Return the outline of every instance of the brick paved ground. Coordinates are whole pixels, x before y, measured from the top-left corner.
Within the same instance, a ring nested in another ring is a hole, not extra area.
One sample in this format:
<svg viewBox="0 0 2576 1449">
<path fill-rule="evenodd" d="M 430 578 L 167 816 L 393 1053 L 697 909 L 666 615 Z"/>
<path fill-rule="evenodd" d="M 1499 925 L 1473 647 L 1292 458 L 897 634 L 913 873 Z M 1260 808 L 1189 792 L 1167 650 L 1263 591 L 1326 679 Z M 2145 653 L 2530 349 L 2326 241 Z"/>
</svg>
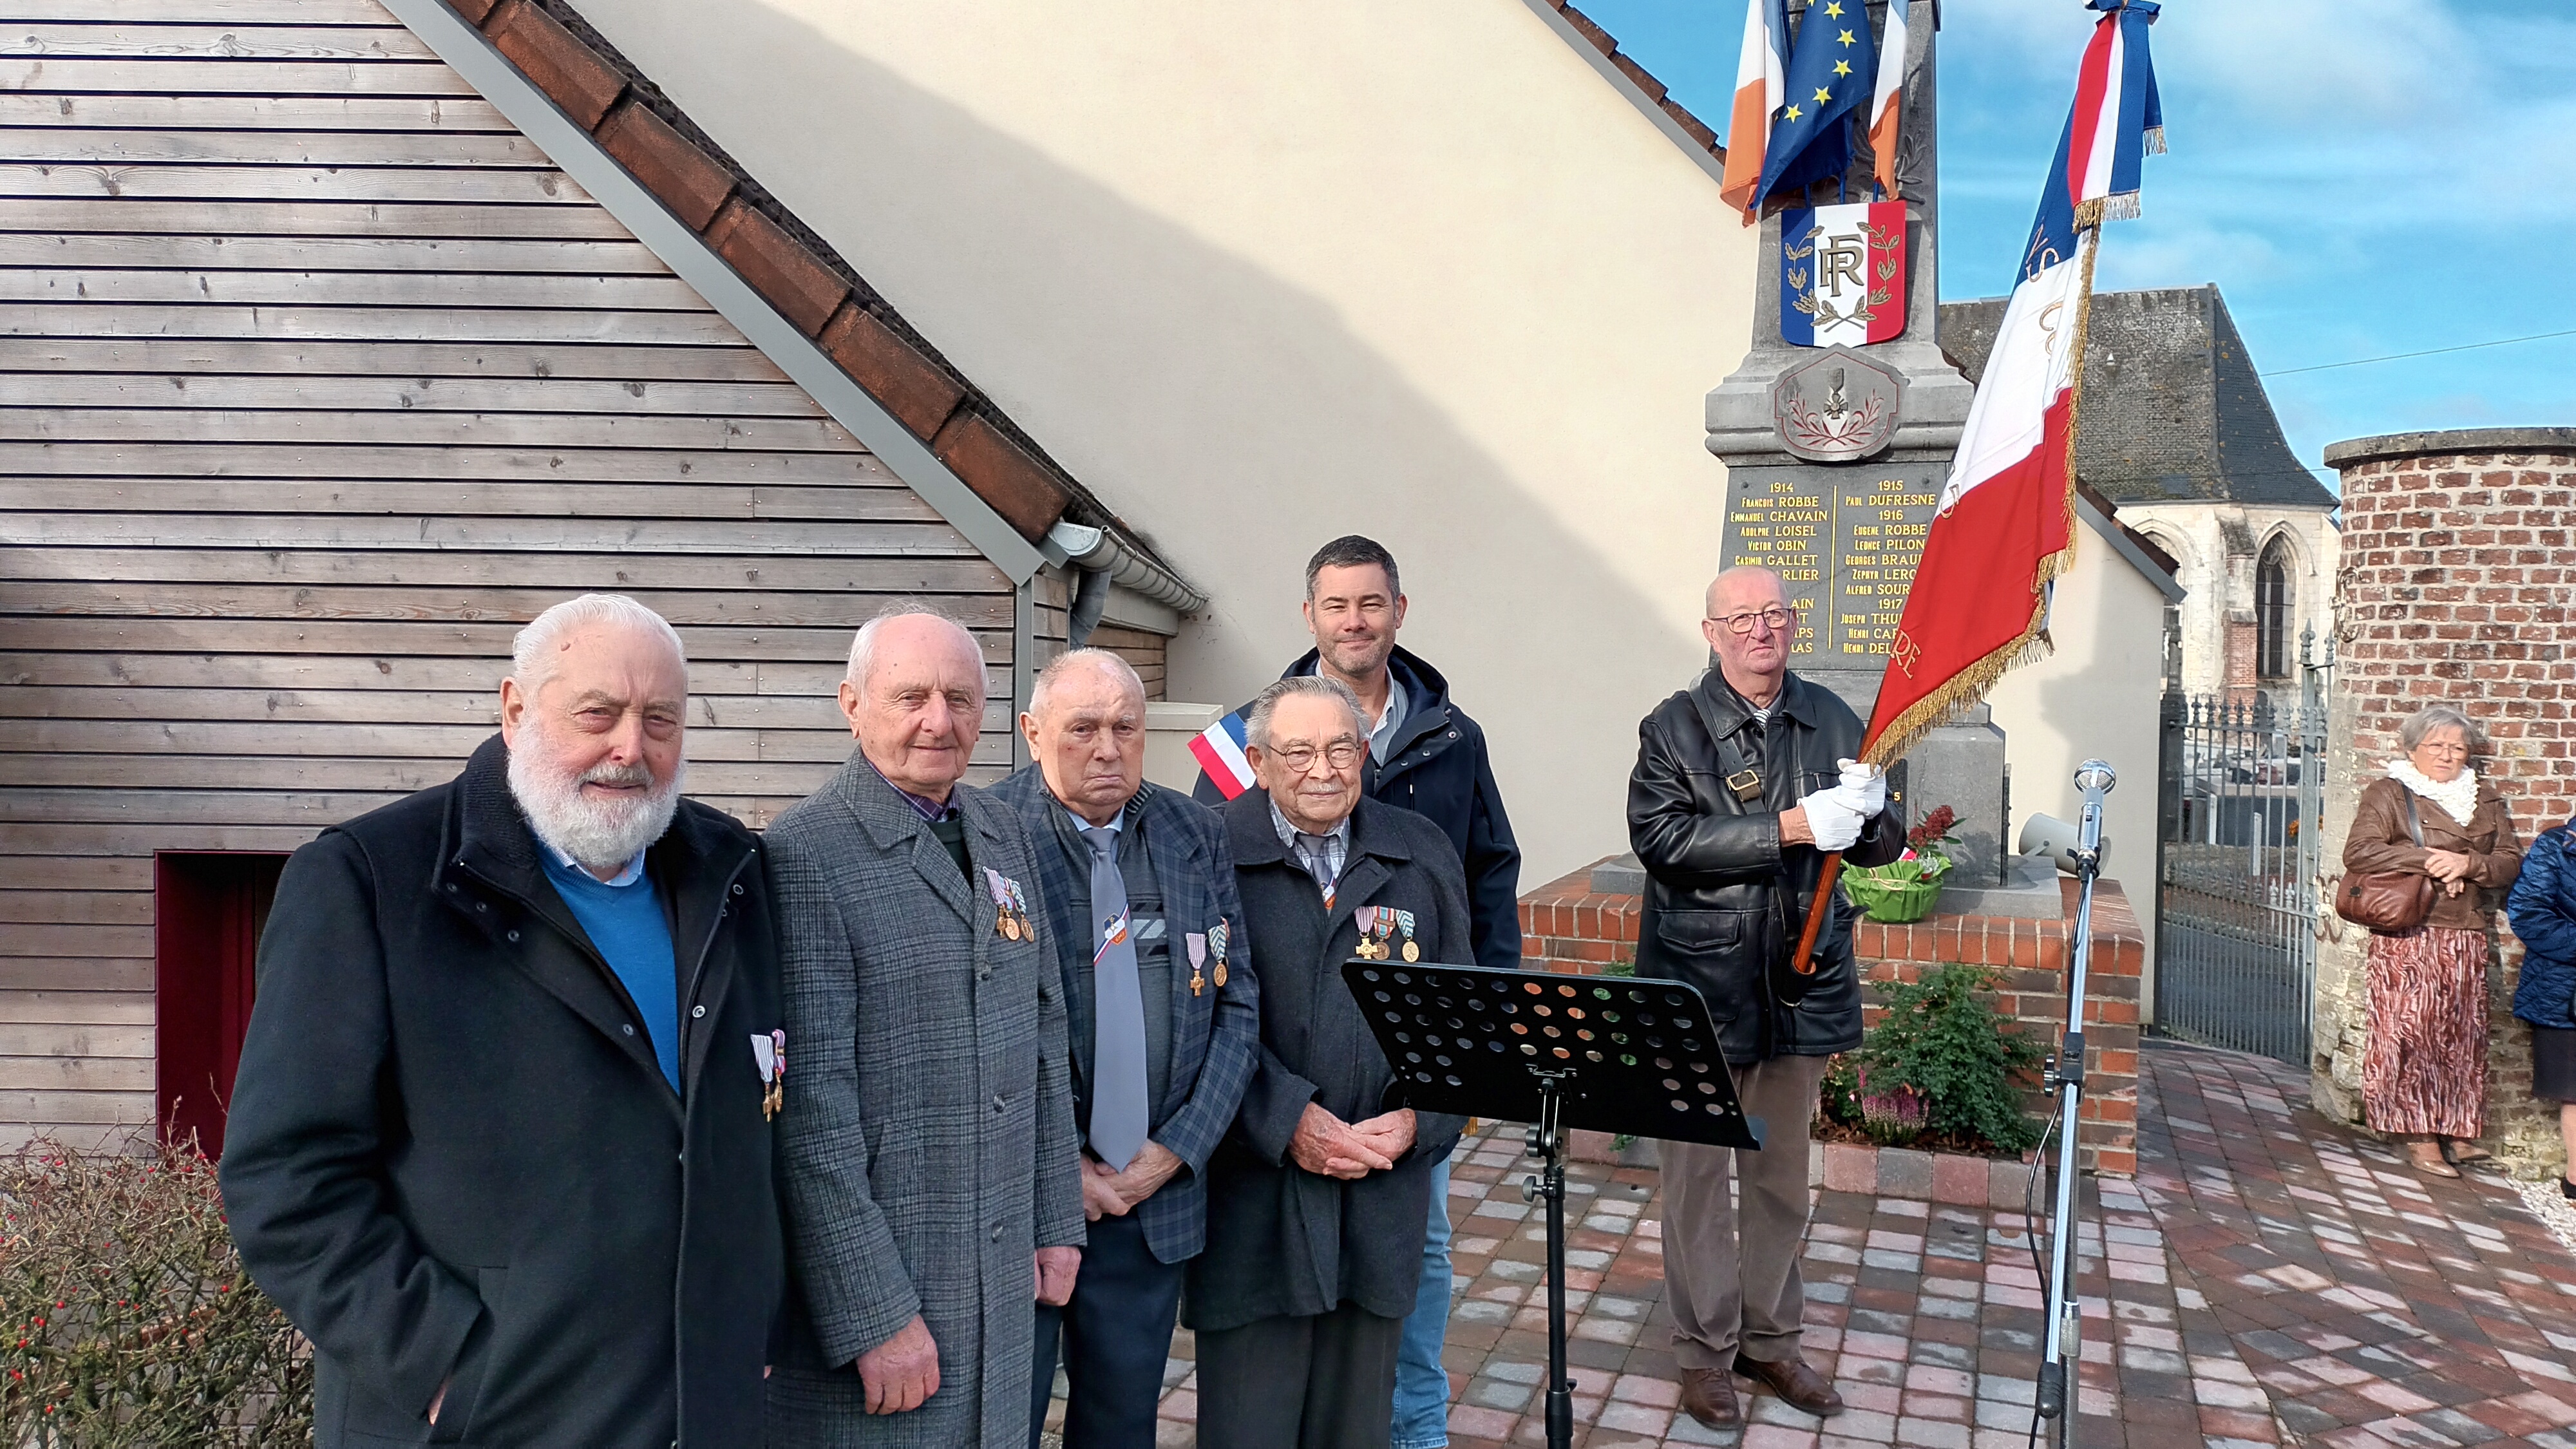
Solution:
<svg viewBox="0 0 2576 1449">
<path fill-rule="evenodd" d="M 2138 1180 L 2101 1182 L 2080 1241 L 2085 1318 L 2081 1444 L 2109 1449 L 2234 1449 L 2311 1442 L 2343 1449 L 2484 1444 L 2576 1448 L 2576 1260 L 2497 1178 L 2425 1183 L 2388 1151 L 2320 1118 L 2305 1106 L 2306 1081 L 2277 1063 L 2160 1045 L 2145 1053 Z M 1810 1360 L 1833 1375 L 1851 1407 L 1833 1420 L 1815 1421 L 1736 1380 L 1751 1414 L 1742 1449 L 1845 1449 L 1892 1444 L 1934 1449 L 2018 1449 L 2027 1443 L 2040 1328 L 2040 1282 L 2021 1214 L 1820 1190 L 1806 1251 Z M 1569 1255 L 1578 1442 L 1594 1449 L 1727 1443 L 1676 1412 L 1677 1386 L 1661 1283 L 1661 1226 L 1653 1172 L 1577 1164 L 1570 1172 Z M 1453 1382 L 1451 1441 L 1461 1449 L 1540 1443 L 1545 1314 L 1539 1221 L 1522 1200 L 1518 1129 L 1499 1128 L 1461 1148 L 1451 1192 L 1460 1290 L 1444 1354 Z M 1190 1340 L 1176 1339 L 1161 1443 L 1194 1443 Z"/>
</svg>

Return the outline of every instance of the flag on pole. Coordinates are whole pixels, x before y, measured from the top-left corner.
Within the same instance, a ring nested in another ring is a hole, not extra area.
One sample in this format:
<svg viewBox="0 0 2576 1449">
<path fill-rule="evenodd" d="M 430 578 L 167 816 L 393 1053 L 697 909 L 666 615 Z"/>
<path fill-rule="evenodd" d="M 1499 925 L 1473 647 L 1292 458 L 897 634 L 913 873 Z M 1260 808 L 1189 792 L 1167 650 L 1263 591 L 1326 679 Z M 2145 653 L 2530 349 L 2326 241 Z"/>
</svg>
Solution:
<svg viewBox="0 0 2576 1449">
<path fill-rule="evenodd" d="M 1730 115 L 1721 198 L 1744 212 L 1747 226 L 1759 217 L 1756 198 L 1773 117 L 1782 106 L 1788 42 L 1785 0 L 1749 0 L 1739 61 L 1738 80 Z"/>
<path fill-rule="evenodd" d="M 2109 12 L 2097 25 L 2080 67 L 2077 96 L 2059 158 L 2065 185 L 2083 225 L 2098 219 L 2131 219 L 2139 215 L 2139 194 L 2143 155 L 2164 152 L 2163 124 L 2148 42 L 2148 29 L 2160 7 L 2145 0 L 2088 0 L 2088 8 Z"/>
<path fill-rule="evenodd" d="M 1767 138 L 1760 179 L 1752 204 L 1758 209 L 1760 202 L 1777 190 L 1801 191 L 1817 182 L 1839 177 L 1850 167 L 1852 147 L 1848 117 L 1863 108 L 1873 89 L 1876 56 L 1863 0 L 1812 0 L 1802 20 L 1785 76 L 1785 94 L 1776 124 Z"/>
<path fill-rule="evenodd" d="M 2035 647 L 2045 615 L 2048 584 L 2073 562 L 2073 464 L 2085 311 L 2100 217 L 2135 214 L 2139 159 L 2150 147 L 2147 130 L 2158 117 L 2146 32 L 2158 7 L 2143 0 L 2090 0 L 2105 13 L 2086 52 L 2076 97 L 2023 257 L 2021 270 L 1980 381 L 1894 639 L 1866 738 L 1865 755 L 1874 762 L 1896 758 L 1939 722 L 1982 698 L 2000 675 Z"/>
<path fill-rule="evenodd" d="M 1895 160 L 1900 127 L 1908 57 L 1908 0 L 1888 0 L 1884 32 L 1880 39 L 1876 75 L 1868 132 L 1875 163 L 1876 182 L 1885 200 L 1898 200 Z"/>
</svg>

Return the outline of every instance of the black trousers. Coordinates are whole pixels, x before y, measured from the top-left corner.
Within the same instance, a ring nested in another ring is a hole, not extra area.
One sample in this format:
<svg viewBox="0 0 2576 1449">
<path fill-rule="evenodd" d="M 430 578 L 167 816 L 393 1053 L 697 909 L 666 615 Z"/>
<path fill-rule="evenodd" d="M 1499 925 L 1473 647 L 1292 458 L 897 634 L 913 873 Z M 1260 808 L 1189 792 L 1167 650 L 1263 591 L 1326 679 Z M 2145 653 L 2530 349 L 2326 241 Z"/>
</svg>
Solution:
<svg viewBox="0 0 2576 1449">
<path fill-rule="evenodd" d="M 1126 1449 L 1155 1443 L 1157 1413 L 1186 1267 L 1156 1260 L 1134 1215 L 1091 1221 L 1072 1300 L 1062 1308 L 1038 1304 L 1030 1436 L 1031 1449 L 1036 1449 L 1049 1404 L 1061 1337 L 1070 1393 L 1064 1429 L 1064 1449 Z"/>
<path fill-rule="evenodd" d="M 1393 1398 L 1403 1319 L 1380 1317 L 1346 1302 L 1327 1315 L 1270 1317 L 1234 1329 L 1196 1334 L 1199 1443 L 1229 1449 L 1388 1449 L 1392 1439 Z"/>
</svg>

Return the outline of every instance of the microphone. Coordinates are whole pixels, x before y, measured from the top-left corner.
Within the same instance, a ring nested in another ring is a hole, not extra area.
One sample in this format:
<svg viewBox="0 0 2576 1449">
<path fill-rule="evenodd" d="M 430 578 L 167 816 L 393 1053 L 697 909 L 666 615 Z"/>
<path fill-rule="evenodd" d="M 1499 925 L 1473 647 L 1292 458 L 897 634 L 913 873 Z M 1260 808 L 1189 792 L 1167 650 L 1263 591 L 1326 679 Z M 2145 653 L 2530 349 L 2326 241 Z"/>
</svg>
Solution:
<svg viewBox="0 0 2576 1449">
<path fill-rule="evenodd" d="M 2071 854 L 2078 868 L 2074 873 L 2081 879 L 2098 870 L 2102 848 L 2102 824 L 2105 807 L 2104 798 L 2116 784 L 2116 773 L 2108 763 L 2097 758 L 2084 761 L 2074 773 L 2073 780 L 2083 795 L 2077 842 Z"/>
</svg>

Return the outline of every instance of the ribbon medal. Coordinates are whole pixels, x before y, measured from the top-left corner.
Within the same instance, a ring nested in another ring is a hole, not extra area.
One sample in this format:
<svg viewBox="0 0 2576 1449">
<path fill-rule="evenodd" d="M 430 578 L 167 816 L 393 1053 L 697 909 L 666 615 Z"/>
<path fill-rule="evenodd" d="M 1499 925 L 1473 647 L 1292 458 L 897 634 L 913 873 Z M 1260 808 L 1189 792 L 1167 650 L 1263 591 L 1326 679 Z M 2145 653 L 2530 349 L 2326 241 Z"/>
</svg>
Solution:
<svg viewBox="0 0 2576 1449">
<path fill-rule="evenodd" d="M 1213 962 L 1211 982 L 1220 989 L 1224 988 L 1228 979 L 1228 946 L 1230 938 L 1230 925 L 1221 919 L 1210 927 L 1206 937 L 1208 952 Z"/>
<path fill-rule="evenodd" d="M 1203 968 L 1208 946 L 1208 936 L 1198 933 L 1185 933 L 1185 943 L 1192 970 L 1188 985 L 1194 998 L 1201 994 L 1206 983 Z"/>
<path fill-rule="evenodd" d="M 1008 884 L 996 870 L 986 866 L 983 871 L 989 893 L 996 907 L 996 932 L 1009 941 L 1019 939 L 1017 922 L 1012 913 Z"/>
<path fill-rule="evenodd" d="M 785 1070 L 785 1032 L 780 1030 L 770 1033 L 752 1033 L 750 1039 L 756 1066 L 763 1084 L 761 1107 L 765 1121 L 773 1120 L 783 1105 L 783 1081 Z"/>
<path fill-rule="evenodd" d="M 1413 913 L 1401 910 L 1394 910 L 1389 913 L 1394 917 L 1403 940 L 1401 952 L 1404 960 L 1410 963 L 1419 961 L 1419 948 L 1414 939 L 1415 921 Z"/>
<path fill-rule="evenodd" d="M 1372 906 L 1355 907 L 1354 920 L 1360 938 L 1354 952 L 1361 958 L 1372 961 L 1385 959 L 1383 948 L 1379 944 L 1379 921 L 1382 913 L 1380 908 Z"/>
<path fill-rule="evenodd" d="M 1014 880 L 1003 878 L 1002 883 L 1008 899 L 1010 913 L 1018 932 L 1018 939 L 1035 942 L 1035 934 L 1033 922 L 1028 913 L 1021 886 Z"/>
</svg>

